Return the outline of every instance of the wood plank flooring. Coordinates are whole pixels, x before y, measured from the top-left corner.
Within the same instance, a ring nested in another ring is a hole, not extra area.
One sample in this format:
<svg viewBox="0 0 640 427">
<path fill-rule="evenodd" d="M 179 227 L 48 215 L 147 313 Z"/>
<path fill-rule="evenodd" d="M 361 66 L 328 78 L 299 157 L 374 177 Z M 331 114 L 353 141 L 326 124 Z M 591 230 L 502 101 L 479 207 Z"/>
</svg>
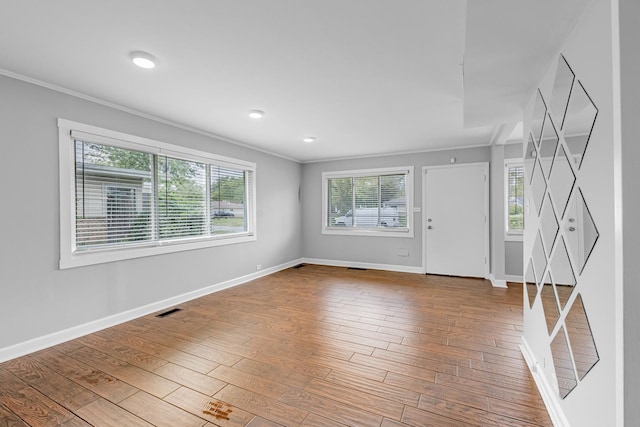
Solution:
<svg viewBox="0 0 640 427">
<path fill-rule="evenodd" d="M 499 290 L 483 280 L 304 265 L 177 306 L 181 310 L 165 317 L 146 316 L 0 365 L 0 426 L 292 426 L 552 426 L 518 347 L 522 328 L 522 284 Z"/>
</svg>

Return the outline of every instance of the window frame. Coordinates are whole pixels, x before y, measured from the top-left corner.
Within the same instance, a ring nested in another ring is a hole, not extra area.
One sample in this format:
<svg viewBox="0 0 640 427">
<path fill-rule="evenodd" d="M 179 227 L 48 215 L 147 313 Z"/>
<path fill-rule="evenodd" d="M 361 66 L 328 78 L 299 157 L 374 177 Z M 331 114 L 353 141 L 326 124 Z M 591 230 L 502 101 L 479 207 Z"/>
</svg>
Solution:
<svg viewBox="0 0 640 427">
<path fill-rule="evenodd" d="M 519 159 L 508 159 L 504 161 L 504 198 L 503 202 L 504 206 L 504 227 L 505 241 L 523 241 L 524 229 L 520 230 L 512 230 L 509 228 L 510 224 L 509 219 L 509 177 L 510 169 L 518 167 L 522 168 L 523 172 L 523 180 L 525 170 L 523 161 Z M 524 186 L 523 189 L 523 214 L 524 212 L 524 200 L 525 202 L 524 193 Z"/>
<path fill-rule="evenodd" d="M 392 237 L 413 238 L 415 233 L 414 228 L 414 210 L 413 206 L 414 194 L 414 166 L 382 168 L 351 170 L 322 172 L 322 220 L 321 233 L 327 235 L 341 235 L 360 236 L 383 237 Z M 402 230 L 396 230 L 392 227 L 363 228 L 347 227 L 328 227 L 329 186 L 328 185 L 329 179 L 366 177 L 390 175 L 395 174 L 406 174 L 405 185 L 405 192 L 407 215 L 407 227 Z"/>
<path fill-rule="evenodd" d="M 255 241 L 257 240 L 256 201 L 256 163 L 249 162 L 137 136 L 59 118 L 58 123 L 59 154 L 60 224 L 60 269 L 64 269 L 150 256 Z M 129 149 L 186 160 L 201 162 L 245 170 L 251 172 L 251 178 L 246 184 L 247 192 L 246 196 L 247 232 L 224 235 L 213 235 L 149 241 L 134 245 L 119 247 L 98 248 L 80 251 L 76 251 L 75 172 L 75 143 L 76 139 L 125 149 Z"/>
</svg>

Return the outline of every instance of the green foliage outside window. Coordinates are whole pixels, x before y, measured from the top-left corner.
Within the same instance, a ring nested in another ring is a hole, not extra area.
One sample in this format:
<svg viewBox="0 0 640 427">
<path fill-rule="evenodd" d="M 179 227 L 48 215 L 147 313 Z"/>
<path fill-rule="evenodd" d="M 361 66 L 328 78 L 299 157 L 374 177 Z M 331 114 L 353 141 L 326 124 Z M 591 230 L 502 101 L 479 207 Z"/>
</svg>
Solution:
<svg viewBox="0 0 640 427">
<path fill-rule="evenodd" d="M 155 212 L 157 239 L 168 239 L 234 233 L 247 231 L 246 213 L 244 209 L 246 198 L 246 175 L 243 169 L 229 168 L 89 142 L 76 141 L 76 242 L 78 247 L 84 247 L 132 243 L 151 240 L 153 236 L 152 212 Z M 238 218 L 226 211 L 227 216 L 219 217 L 220 207 L 224 203 L 240 206 Z M 207 213 L 210 213 L 211 230 L 207 230 Z M 211 175 L 211 182 L 206 181 Z"/>
<path fill-rule="evenodd" d="M 508 203 L 508 231 L 524 231 L 524 170 L 522 166 L 508 166 L 507 177 L 508 193 L 507 197 Z"/>
</svg>

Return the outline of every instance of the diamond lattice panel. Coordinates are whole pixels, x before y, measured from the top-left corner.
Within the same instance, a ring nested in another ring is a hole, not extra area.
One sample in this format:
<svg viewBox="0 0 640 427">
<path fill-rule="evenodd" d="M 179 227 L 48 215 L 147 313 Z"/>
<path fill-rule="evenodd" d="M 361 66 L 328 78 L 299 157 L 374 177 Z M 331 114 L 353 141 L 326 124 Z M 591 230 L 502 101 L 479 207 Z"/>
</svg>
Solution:
<svg viewBox="0 0 640 427">
<path fill-rule="evenodd" d="M 541 235 L 539 231 L 534 245 L 532 256 L 533 254 L 533 258 L 535 277 L 540 281 L 541 281 L 547 265 L 547 260 L 544 252 Z"/>
<path fill-rule="evenodd" d="M 531 187 L 532 193 L 532 198 L 534 202 L 535 210 L 536 214 L 539 214 L 541 209 L 543 200 L 547 185 L 544 177 L 543 176 L 543 171 L 538 160 L 534 169 Z"/>
<path fill-rule="evenodd" d="M 584 377 L 599 360 L 599 357 L 581 295 L 579 293 L 565 319 L 565 326 L 568 334 L 570 346 L 578 375 L 581 381 Z"/>
<path fill-rule="evenodd" d="M 529 183 L 533 182 L 532 181 L 534 169 L 536 163 L 537 155 L 537 149 L 532 135 L 530 132 L 529 136 L 529 140 L 527 146 L 527 150 L 524 157 L 524 164 L 527 176 L 529 177 Z"/>
<path fill-rule="evenodd" d="M 559 140 L 558 134 L 555 126 L 551 119 L 551 115 L 547 115 L 543 127 L 542 138 L 539 145 L 539 157 L 546 179 L 550 176 L 553 161 Z"/>
<path fill-rule="evenodd" d="M 554 118 L 555 123 L 560 124 L 559 129 L 560 128 L 564 120 L 570 93 L 574 81 L 575 75 L 562 55 L 561 54 L 557 67 L 550 104 L 550 108 Z"/>
<path fill-rule="evenodd" d="M 530 258 L 528 265 L 525 277 L 525 281 L 528 299 L 529 303 L 529 307 L 532 308 L 537 294 L 538 288 L 533 269 L 533 262 Z"/>
<path fill-rule="evenodd" d="M 553 164 L 553 169 L 550 176 L 549 185 L 550 191 L 559 219 L 563 218 L 570 194 L 576 179 L 573 171 L 570 165 L 569 159 L 565 150 L 564 146 L 561 145 L 559 149 Z"/>
<path fill-rule="evenodd" d="M 538 89 L 532 117 L 531 130 L 534 136 L 535 142 L 539 145 L 542 134 L 542 130 L 544 121 L 546 116 L 547 109 L 543 98 L 540 91 Z"/>
<path fill-rule="evenodd" d="M 599 233 L 590 212 L 581 190 L 578 186 L 574 192 L 566 214 L 565 226 L 568 246 L 574 265 L 579 274 L 581 274 L 594 248 L 599 236 Z"/>
<path fill-rule="evenodd" d="M 550 196 L 545 198 L 544 205 L 541 214 L 541 221 L 540 226 L 544 245 L 547 255 L 550 255 L 552 247 L 559 229 L 559 225 L 555 215 Z"/>
<path fill-rule="evenodd" d="M 549 336 L 550 335 L 559 318 L 560 313 L 552 283 L 552 276 L 547 272 L 540 294 L 546 322 Z"/>
<path fill-rule="evenodd" d="M 560 397 L 564 399 L 577 385 L 577 381 L 568 345 L 563 327 L 560 327 L 551 344 L 551 349 L 556 376 L 558 382 L 558 386 Z"/>
<path fill-rule="evenodd" d="M 550 269 L 552 273 L 561 309 L 563 310 L 567 302 L 576 285 L 576 281 L 572 266 L 569 260 L 569 256 L 566 248 L 566 244 L 563 237 L 560 237 L 551 261 Z"/>
<path fill-rule="evenodd" d="M 564 134 L 564 138 L 571 156 L 574 161 L 574 165 L 580 168 L 597 118 L 598 110 L 579 80 L 573 87 L 567 111 L 563 129 Z"/>
</svg>

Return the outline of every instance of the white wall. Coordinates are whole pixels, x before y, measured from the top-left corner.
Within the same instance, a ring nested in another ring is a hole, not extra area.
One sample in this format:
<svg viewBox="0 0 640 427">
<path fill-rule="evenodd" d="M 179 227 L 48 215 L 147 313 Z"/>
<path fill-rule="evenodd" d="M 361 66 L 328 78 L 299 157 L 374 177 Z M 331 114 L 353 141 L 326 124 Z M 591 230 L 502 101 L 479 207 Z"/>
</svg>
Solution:
<svg viewBox="0 0 640 427">
<path fill-rule="evenodd" d="M 455 157 L 457 163 L 486 162 L 490 160 L 490 147 L 484 147 L 458 150 L 435 151 L 423 153 L 310 163 L 303 165 L 302 191 L 301 193 L 303 222 L 302 226 L 303 254 L 306 258 L 343 261 L 353 263 L 364 263 L 397 266 L 401 269 L 405 268 L 409 271 L 419 271 L 423 265 L 422 242 L 422 213 L 414 213 L 415 225 L 415 238 L 374 237 L 325 235 L 321 234 L 322 222 L 322 172 L 414 165 L 414 207 L 422 207 L 422 184 L 421 167 L 449 164 L 451 157 Z M 397 249 L 408 249 L 409 257 L 397 256 Z"/>
<path fill-rule="evenodd" d="M 493 145 L 491 148 L 490 191 L 491 245 L 491 270 L 495 278 L 501 280 L 505 279 L 505 221 L 504 202 L 505 198 L 504 177 L 504 145 Z"/>
<path fill-rule="evenodd" d="M 3 162 L 0 171 L 2 191 L 0 258 L 0 350 L 30 340 L 256 272 L 257 263 L 265 269 L 298 259 L 301 253 L 299 186 L 301 174 L 300 164 L 161 123 L 31 84 L 0 76 L 0 132 Z M 58 132 L 56 121 L 59 117 L 148 138 L 257 163 L 257 224 L 258 240 L 254 242 L 197 250 L 64 270 L 58 270 L 59 244 Z"/>
<path fill-rule="evenodd" d="M 523 243 L 520 241 L 504 241 L 505 251 L 505 276 L 510 277 L 523 277 Z"/>
<path fill-rule="evenodd" d="M 555 396 L 554 401 L 572 426 L 607 426 L 622 425 L 618 403 L 623 397 L 619 394 L 622 381 L 619 364 L 621 344 L 616 332 L 621 326 L 618 321 L 619 305 L 619 276 L 616 269 L 617 238 L 620 225 L 616 218 L 614 195 L 617 187 L 614 178 L 616 171 L 614 143 L 617 133 L 614 115 L 615 96 L 614 85 L 614 60 L 615 45 L 612 23 L 617 17 L 611 15 L 612 0 L 594 0 L 587 8 L 565 44 L 557 49 L 563 54 L 599 110 L 597 121 L 581 169 L 577 173 L 577 183 L 582 190 L 600 235 L 594 250 L 582 274 L 578 274 L 578 284 L 572 298 L 579 292 L 582 296 L 599 355 L 601 359 L 571 393 L 562 401 L 553 386 L 555 376 L 550 348 L 550 338 L 547 332 L 542 306 L 538 297 L 531 311 L 524 303 L 524 338 L 532 351 L 537 367 L 537 374 L 545 378 Z M 525 239 L 524 246 L 525 260 L 530 256 L 538 224 L 537 217 L 530 208 L 525 219 Z M 549 99 L 556 67 L 555 61 L 539 85 L 545 99 Z M 528 132 L 535 97 L 531 96 L 525 117 L 525 131 Z M 530 188 L 526 187 L 525 194 L 530 194 Z M 565 309 L 560 320 L 567 314 Z M 566 307 L 570 307 L 571 299 Z"/>
<path fill-rule="evenodd" d="M 624 326 L 624 396 L 625 426 L 640 426 L 640 334 L 638 330 L 640 323 L 640 225 L 640 192 L 637 187 L 640 182 L 640 170 L 638 166 L 640 157 L 640 60 L 638 45 L 640 38 L 640 27 L 637 20 L 640 15 L 640 3 L 636 0 L 620 0 L 620 33 L 622 132 L 621 136 L 622 182 L 622 212 L 624 236 Z"/>
<path fill-rule="evenodd" d="M 511 277 L 515 276 L 522 277 L 524 273 L 523 260 L 523 243 L 521 239 L 520 241 L 505 241 L 505 270 L 504 272 L 506 277 Z M 523 142 L 517 143 L 510 143 L 504 146 L 504 159 L 507 160 L 522 161 L 523 157 Z"/>
<path fill-rule="evenodd" d="M 490 208 L 491 224 L 491 256 L 492 264 L 491 269 L 495 278 L 499 280 L 514 280 L 523 276 L 522 249 L 522 241 L 509 241 L 505 240 L 506 219 L 505 214 L 505 171 L 504 164 L 505 160 L 522 160 L 522 143 L 512 143 L 507 145 L 492 145 L 491 150 L 491 200 Z"/>
</svg>

